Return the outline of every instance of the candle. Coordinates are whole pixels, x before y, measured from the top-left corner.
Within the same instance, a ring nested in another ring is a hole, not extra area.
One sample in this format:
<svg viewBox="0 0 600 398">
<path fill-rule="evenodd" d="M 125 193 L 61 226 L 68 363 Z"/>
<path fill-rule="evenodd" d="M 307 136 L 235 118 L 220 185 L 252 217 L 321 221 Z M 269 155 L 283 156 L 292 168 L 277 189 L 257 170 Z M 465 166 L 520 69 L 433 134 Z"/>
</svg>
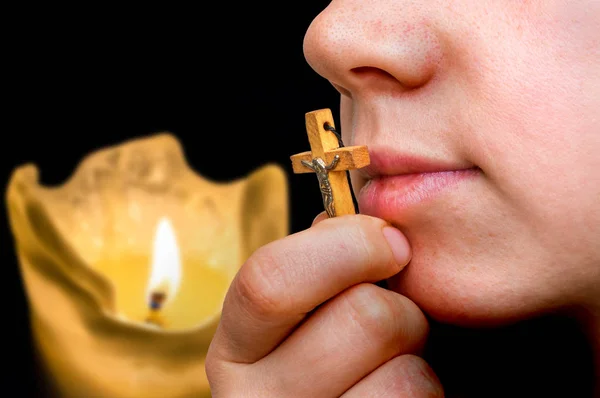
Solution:
<svg viewBox="0 0 600 398">
<path fill-rule="evenodd" d="M 180 144 L 172 134 L 158 134 L 96 151 L 85 158 L 68 181 L 56 188 L 39 185 L 35 165 L 23 165 L 14 171 L 7 189 L 9 217 L 29 305 L 33 335 L 43 368 L 58 397 L 152 398 L 157 397 L 209 397 L 210 393 L 204 370 L 204 357 L 219 320 L 221 306 L 228 286 L 240 265 L 257 247 L 288 234 L 287 186 L 284 171 L 278 165 L 265 165 L 244 178 L 224 183 L 211 181 L 194 172 L 186 163 Z"/>
</svg>

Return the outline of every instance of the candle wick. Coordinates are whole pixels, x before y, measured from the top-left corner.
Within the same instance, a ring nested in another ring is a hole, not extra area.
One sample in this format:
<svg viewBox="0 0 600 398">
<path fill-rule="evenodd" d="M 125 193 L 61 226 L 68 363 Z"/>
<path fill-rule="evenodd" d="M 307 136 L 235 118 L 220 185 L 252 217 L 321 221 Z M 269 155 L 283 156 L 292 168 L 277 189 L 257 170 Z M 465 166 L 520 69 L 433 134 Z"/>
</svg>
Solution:
<svg viewBox="0 0 600 398">
<path fill-rule="evenodd" d="M 163 292 L 153 292 L 150 297 L 149 308 L 150 306 L 150 315 L 146 318 L 146 322 L 153 324 L 157 326 L 163 326 L 163 323 L 161 319 L 158 315 L 159 312 L 166 299 L 166 294 Z"/>
<path fill-rule="evenodd" d="M 163 292 L 153 292 L 151 295 L 150 304 L 150 308 L 153 310 L 159 310 L 162 306 L 163 305 L 166 298 L 166 294 Z"/>
</svg>

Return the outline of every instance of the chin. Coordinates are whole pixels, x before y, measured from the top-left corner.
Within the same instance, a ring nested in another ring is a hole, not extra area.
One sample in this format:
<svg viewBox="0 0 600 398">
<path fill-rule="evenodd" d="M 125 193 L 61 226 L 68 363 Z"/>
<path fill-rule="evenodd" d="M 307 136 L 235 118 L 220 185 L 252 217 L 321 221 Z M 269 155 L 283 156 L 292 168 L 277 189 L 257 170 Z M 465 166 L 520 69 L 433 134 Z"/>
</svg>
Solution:
<svg viewBox="0 0 600 398">
<path fill-rule="evenodd" d="M 411 299 L 433 320 L 454 325 L 482 327 L 504 325 L 552 311 L 558 310 L 573 302 L 582 289 L 581 272 L 564 265 L 583 261 L 574 257 L 574 253 L 585 253 L 585 248 L 560 246 L 555 243 L 566 240 L 563 232 L 556 233 L 546 224 L 533 223 L 540 215 L 522 214 L 476 171 L 467 169 L 462 172 L 448 176 L 381 178 L 361 189 L 361 213 L 384 219 L 402 231 L 410 243 L 412 250 L 412 260 L 399 274 L 388 281 L 389 288 Z M 437 179 L 434 185 L 428 179 Z"/>
<path fill-rule="evenodd" d="M 557 309 L 561 305 L 551 296 L 542 294 L 536 280 L 528 279 L 527 274 L 510 276 L 507 272 L 514 271 L 512 267 L 508 270 L 501 262 L 492 263 L 456 262 L 448 259 L 436 258 L 435 254 L 425 255 L 416 247 L 413 252 L 413 258 L 402 272 L 388 280 L 388 288 L 407 297 L 417 304 L 426 315 L 435 321 L 465 327 L 492 327 L 503 326 Z"/>
<path fill-rule="evenodd" d="M 413 301 L 429 316 L 436 321 L 462 326 L 495 326 L 509 324 L 557 308 L 560 299 L 564 299 L 565 274 L 557 271 L 563 269 L 565 259 L 544 248 L 525 224 L 506 216 L 506 211 L 488 212 L 490 201 L 485 201 L 457 207 L 449 206 L 430 208 L 428 212 L 419 213 L 413 218 L 406 217 L 404 223 L 397 226 L 406 234 L 412 248 L 412 259 L 403 271 L 389 281 L 390 288 L 406 296 Z"/>
</svg>

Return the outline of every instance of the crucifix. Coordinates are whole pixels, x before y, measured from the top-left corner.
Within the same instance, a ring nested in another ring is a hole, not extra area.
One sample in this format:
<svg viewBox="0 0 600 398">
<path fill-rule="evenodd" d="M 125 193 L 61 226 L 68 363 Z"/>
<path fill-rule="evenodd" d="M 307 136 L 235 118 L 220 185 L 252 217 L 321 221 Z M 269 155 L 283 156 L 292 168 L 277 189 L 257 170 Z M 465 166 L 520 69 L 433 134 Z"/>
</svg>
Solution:
<svg viewBox="0 0 600 398">
<path fill-rule="evenodd" d="M 350 185 L 346 174 L 348 170 L 361 168 L 367 166 L 370 162 L 367 146 L 354 146 L 346 147 L 342 145 L 335 131 L 331 109 L 322 109 L 306 113 L 305 120 L 311 151 L 299 153 L 291 156 L 293 172 L 297 174 L 313 172 L 317 175 L 325 209 L 329 217 L 334 217 L 356 213 L 352 197 Z"/>
</svg>

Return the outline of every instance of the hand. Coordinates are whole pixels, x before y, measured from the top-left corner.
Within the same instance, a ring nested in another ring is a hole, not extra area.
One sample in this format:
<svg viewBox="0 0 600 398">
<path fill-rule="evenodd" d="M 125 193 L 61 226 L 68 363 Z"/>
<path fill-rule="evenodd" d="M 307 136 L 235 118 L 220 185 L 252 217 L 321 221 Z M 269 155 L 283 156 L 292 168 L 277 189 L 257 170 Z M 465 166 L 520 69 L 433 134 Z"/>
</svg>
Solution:
<svg viewBox="0 0 600 398">
<path fill-rule="evenodd" d="M 213 397 L 262 397 L 316 397 L 424 397 L 443 396 L 442 388 L 429 366 L 417 355 L 424 345 L 428 330 L 426 318 L 417 306 L 405 297 L 372 284 L 400 272 L 410 259 L 410 247 L 401 232 L 379 219 L 362 215 L 347 216 L 328 219 L 321 214 L 309 229 L 286 237 L 258 249 L 241 268 L 231 284 L 224 302 L 221 321 L 209 349 L 206 360 L 206 370 Z"/>
</svg>

